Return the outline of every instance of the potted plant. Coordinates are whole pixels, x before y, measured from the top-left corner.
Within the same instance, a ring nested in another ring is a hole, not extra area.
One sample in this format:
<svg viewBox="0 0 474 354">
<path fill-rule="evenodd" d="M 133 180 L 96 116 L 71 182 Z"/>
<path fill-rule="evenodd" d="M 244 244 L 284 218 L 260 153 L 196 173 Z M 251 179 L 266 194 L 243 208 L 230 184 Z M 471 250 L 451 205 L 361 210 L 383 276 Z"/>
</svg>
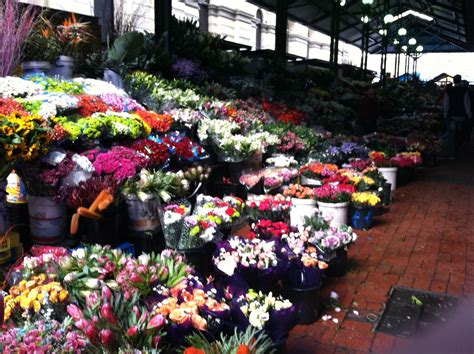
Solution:
<svg viewBox="0 0 474 354">
<path fill-rule="evenodd" d="M 375 193 L 367 192 L 358 192 L 352 194 L 351 205 L 351 214 L 350 218 L 351 222 L 351 226 L 355 229 L 366 230 L 370 229 L 372 226 L 372 219 L 373 215 L 372 208 L 378 205 L 381 201 L 379 197 Z"/>
<path fill-rule="evenodd" d="M 403 185 L 407 184 L 414 179 L 415 175 L 415 167 L 423 162 L 422 161 L 421 154 L 418 152 L 403 152 L 396 155 L 392 158 L 393 163 L 398 167 L 398 171 L 397 180 L 398 184 Z"/>
<path fill-rule="evenodd" d="M 304 217 L 310 217 L 315 214 L 317 210 L 317 206 L 313 189 L 297 184 L 290 184 L 287 190 L 285 190 L 284 195 L 291 198 L 292 205 L 290 213 L 290 218 L 291 226 L 295 226 L 302 227 L 304 223 Z"/>
<path fill-rule="evenodd" d="M 38 21 L 25 42 L 22 52 L 22 69 L 25 74 L 36 73 L 42 73 L 47 74 L 51 67 L 51 62 L 56 59 L 59 52 L 59 46 L 57 42 L 53 37 L 54 36 L 53 29 L 47 26 L 48 23 Z M 43 27 L 41 26 L 41 22 L 46 25 Z"/>
<path fill-rule="evenodd" d="M 338 227 L 347 224 L 349 202 L 350 202 L 352 193 L 355 193 L 355 187 L 348 184 L 340 184 L 334 185 L 328 184 L 314 189 L 315 196 L 318 206 L 318 208 L 321 212 L 324 218 L 330 221 L 331 226 Z"/>
<path fill-rule="evenodd" d="M 370 159 L 374 162 L 380 172 L 383 176 L 387 182 L 391 184 L 391 191 L 393 192 L 397 187 L 397 170 L 398 170 L 397 166 L 392 159 L 391 159 L 383 152 L 372 151 L 369 154 Z"/>
</svg>

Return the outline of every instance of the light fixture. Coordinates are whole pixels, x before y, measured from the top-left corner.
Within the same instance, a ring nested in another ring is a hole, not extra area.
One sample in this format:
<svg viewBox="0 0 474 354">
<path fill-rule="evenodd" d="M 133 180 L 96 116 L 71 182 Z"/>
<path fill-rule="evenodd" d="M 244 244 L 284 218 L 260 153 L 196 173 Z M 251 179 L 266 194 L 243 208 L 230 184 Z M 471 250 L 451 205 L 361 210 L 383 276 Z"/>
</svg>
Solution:
<svg viewBox="0 0 474 354">
<path fill-rule="evenodd" d="M 386 36 L 388 32 L 386 29 L 380 29 L 378 33 L 382 36 Z"/>
<path fill-rule="evenodd" d="M 410 38 L 408 42 L 409 45 L 415 45 L 417 44 L 417 40 L 414 38 Z"/>
<path fill-rule="evenodd" d="M 417 11 L 412 10 L 408 10 L 397 16 L 398 19 L 411 15 L 417 17 L 426 21 L 430 22 L 434 20 L 434 18 L 428 15 L 421 13 Z"/>
<path fill-rule="evenodd" d="M 401 27 L 398 31 L 398 35 L 403 36 L 405 36 L 407 34 L 407 30 L 403 27 Z"/>
<path fill-rule="evenodd" d="M 342 7 L 346 5 L 346 0 L 340 0 L 340 6 Z"/>
<path fill-rule="evenodd" d="M 402 45 L 402 50 L 406 52 L 408 49 L 408 48 L 405 44 L 403 47 Z"/>
<path fill-rule="evenodd" d="M 387 24 L 391 23 L 395 21 L 395 17 L 393 15 L 389 14 L 387 14 L 384 18 L 384 23 Z"/>
<path fill-rule="evenodd" d="M 416 48 L 416 51 L 419 52 L 423 52 L 424 48 L 422 45 L 418 45 Z"/>
<path fill-rule="evenodd" d="M 396 45 L 400 44 L 400 41 L 397 39 L 396 38 L 393 42 L 394 45 Z"/>
<path fill-rule="evenodd" d="M 366 24 L 368 23 L 370 19 L 369 18 L 366 14 L 365 16 L 361 17 L 361 21 Z"/>
<path fill-rule="evenodd" d="M 374 1 L 375 0 L 362 0 L 362 4 L 365 5 L 372 5 Z"/>
</svg>

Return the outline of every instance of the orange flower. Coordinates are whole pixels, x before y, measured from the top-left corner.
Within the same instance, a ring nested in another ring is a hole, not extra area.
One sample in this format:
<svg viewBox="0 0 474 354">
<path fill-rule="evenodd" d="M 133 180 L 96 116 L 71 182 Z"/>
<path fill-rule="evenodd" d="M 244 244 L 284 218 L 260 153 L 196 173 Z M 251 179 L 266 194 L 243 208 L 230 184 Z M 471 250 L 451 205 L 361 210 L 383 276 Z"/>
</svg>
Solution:
<svg viewBox="0 0 474 354">
<path fill-rule="evenodd" d="M 239 346 L 236 351 L 236 354 L 250 354 L 249 347 L 247 346 L 248 345 L 243 344 L 239 345 Z"/>
<path fill-rule="evenodd" d="M 172 322 L 174 322 L 178 324 L 182 324 L 186 322 L 190 317 L 186 312 L 179 308 L 176 308 L 170 313 L 169 318 Z"/>
<path fill-rule="evenodd" d="M 318 263 L 318 267 L 322 270 L 326 269 L 328 268 L 328 264 L 325 262 L 319 261 Z"/>
<path fill-rule="evenodd" d="M 311 257 L 306 257 L 302 259 L 302 262 L 305 267 L 312 267 L 318 265 L 318 260 L 315 259 Z"/>
<path fill-rule="evenodd" d="M 194 314 L 193 316 L 192 314 L 191 320 L 193 327 L 197 329 L 202 331 L 206 329 L 207 327 L 207 323 L 205 319 L 199 315 L 198 314 Z"/>
<path fill-rule="evenodd" d="M 193 347 L 189 347 L 184 350 L 183 354 L 206 354 L 203 350 Z"/>
</svg>

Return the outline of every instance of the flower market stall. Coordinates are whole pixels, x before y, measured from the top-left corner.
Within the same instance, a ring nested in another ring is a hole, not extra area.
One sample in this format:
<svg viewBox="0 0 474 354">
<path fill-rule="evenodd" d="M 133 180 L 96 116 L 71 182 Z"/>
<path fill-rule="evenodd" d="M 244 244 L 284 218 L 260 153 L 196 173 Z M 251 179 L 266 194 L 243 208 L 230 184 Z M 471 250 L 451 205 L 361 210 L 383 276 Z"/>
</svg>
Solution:
<svg viewBox="0 0 474 354">
<path fill-rule="evenodd" d="M 318 321 L 320 291 L 329 277 L 343 277 L 348 270 L 349 248 L 357 239 L 357 231 L 370 229 L 379 214 L 387 211 L 397 187 L 410 182 L 426 156 L 436 155 L 435 137 L 420 133 L 402 137 L 392 135 L 402 115 L 383 122 L 384 132 L 355 137 L 347 121 L 354 117 L 355 106 L 365 83 L 342 80 L 321 89 L 308 82 L 308 96 L 244 94 L 228 81 L 208 79 L 206 71 L 187 58 L 174 60 L 171 77 L 156 74 L 149 61 L 152 38 L 136 34 L 128 35 L 140 42 L 134 64 L 126 65 L 124 55 L 114 68 L 123 75 L 120 88 L 103 80 L 69 76 L 71 66 L 63 76 L 34 72 L 0 78 L 0 199 L 0 267 L 5 270 L 0 289 L 0 351 L 5 352 L 105 352 L 264 353 L 282 351 L 292 326 Z M 220 74 L 241 60 L 217 51 Z M 200 53 L 201 62 L 211 74 L 212 60 Z M 4 190 L 10 195 L 8 221 L 5 214 Z M 76 19 L 72 17 L 68 25 L 74 26 Z M 183 44 L 191 41 L 183 34 Z"/>
</svg>

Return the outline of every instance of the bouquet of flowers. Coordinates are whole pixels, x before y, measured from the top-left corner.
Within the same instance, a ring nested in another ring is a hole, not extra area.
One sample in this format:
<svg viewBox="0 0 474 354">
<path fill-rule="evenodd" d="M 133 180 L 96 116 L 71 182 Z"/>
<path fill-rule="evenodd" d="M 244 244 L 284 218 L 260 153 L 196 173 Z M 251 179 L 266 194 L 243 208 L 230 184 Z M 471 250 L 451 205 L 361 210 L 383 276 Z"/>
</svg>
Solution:
<svg viewBox="0 0 474 354">
<path fill-rule="evenodd" d="M 263 195 L 265 196 L 260 196 L 247 200 L 246 205 L 246 210 L 249 215 L 251 220 L 255 222 L 261 219 L 264 219 L 274 221 L 285 221 L 289 219 L 289 214 L 291 206 L 291 200 L 281 195 L 271 196 L 267 196 Z"/>
<path fill-rule="evenodd" d="M 327 203 L 340 203 L 347 202 L 351 200 L 351 196 L 355 191 L 355 187 L 351 185 L 347 184 L 341 184 L 335 185 L 327 184 L 320 187 L 314 188 L 315 199 L 320 202 Z"/>
<path fill-rule="evenodd" d="M 329 177 L 337 173 L 338 169 L 338 165 L 327 164 L 323 164 L 316 162 L 310 162 L 300 168 L 300 174 L 308 178 L 321 180 L 325 178 Z"/>
<path fill-rule="evenodd" d="M 328 267 L 327 263 L 319 259 L 319 253 L 314 242 L 312 241 L 308 230 L 304 230 L 301 232 L 289 232 L 281 236 L 282 245 L 281 243 L 280 254 L 281 258 L 286 260 L 289 264 L 288 271 L 286 272 L 285 283 L 291 287 L 300 289 L 316 287 L 320 285 L 322 280 L 322 271 Z"/>
<path fill-rule="evenodd" d="M 173 123 L 173 119 L 172 115 L 168 114 L 158 114 L 152 111 L 147 111 L 143 109 L 139 109 L 132 112 L 137 115 L 151 128 L 152 132 L 165 133 L 169 131 Z"/>
<path fill-rule="evenodd" d="M 369 158 L 374 162 L 377 167 L 391 167 L 395 166 L 395 162 L 390 158 L 388 157 L 386 153 L 382 152 L 375 151 L 371 151 L 369 154 Z"/>
<path fill-rule="evenodd" d="M 353 232 L 352 228 L 346 225 L 344 225 L 338 228 L 330 227 L 325 230 L 311 230 L 311 236 L 310 241 L 317 245 L 326 255 L 334 254 L 337 249 L 343 248 L 347 250 L 347 247 L 351 244 L 355 242 L 357 238 L 357 234 Z"/>
<path fill-rule="evenodd" d="M 374 207 L 380 204 L 381 203 L 381 199 L 375 194 L 370 192 L 358 192 L 352 194 L 352 200 L 351 198 L 352 205 L 358 208 L 361 208 Z"/>
<path fill-rule="evenodd" d="M 158 143 L 153 141 L 149 139 L 142 139 L 133 142 L 130 147 L 135 150 L 147 157 L 147 167 L 156 167 L 160 166 L 164 164 L 168 161 L 170 154 L 169 150 L 166 144 L 162 143 Z"/>
<path fill-rule="evenodd" d="M 283 168 L 284 167 L 289 168 L 289 167 L 298 165 L 298 161 L 292 156 L 281 155 L 277 155 L 268 159 L 267 158 L 266 163 L 272 166 L 277 167 Z"/>
<path fill-rule="evenodd" d="M 282 168 L 268 168 L 263 171 L 264 181 L 264 188 L 266 193 L 272 190 L 279 188 L 284 185 L 289 183 L 293 180 L 298 176 L 298 169 Z"/>
<path fill-rule="evenodd" d="M 288 224 L 280 221 L 274 222 L 270 220 L 261 219 L 251 224 L 251 232 L 249 236 L 250 239 L 256 238 L 263 239 L 267 240 L 275 238 L 279 239 L 290 231 L 290 228 Z"/>
<path fill-rule="evenodd" d="M 233 300 L 232 309 L 232 315 L 238 326 L 242 328 L 250 326 L 260 330 L 264 329 L 266 333 L 271 337 L 274 342 L 278 342 L 286 338 L 295 321 L 295 308 L 290 301 L 285 299 L 280 296 L 276 297 L 271 293 L 267 294 L 250 290 L 245 294 L 243 294 Z"/>
<path fill-rule="evenodd" d="M 288 197 L 299 199 L 314 199 L 315 196 L 314 189 L 302 186 L 303 185 L 297 184 L 290 184 L 288 188 L 288 189 L 285 190 L 283 194 Z"/>
<path fill-rule="evenodd" d="M 167 112 L 173 119 L 174 124 L 178 127 L 183 127 L 189 129 L 193 128 L 198 122 L 201 118 L 199 111 L 187 108 L 181 108 L 179 109 L 174 109 Z"/>
<path fill-rule="evenodd" d="M 420 165 L 422 162 L 421 154 L 418 152 L 403 152 L 396 155 L 391 159 L 394 164 L 398 167 L 402 168 L 407 167 L 412 167 L 418 165 Z"/>
<path fill-rule="evenodd" d="M 172 203 L 167 205 L 163 208 L 164 212 L 164 220 L 163 231 L 167 247 L 175 249 L 179 247 L 179 241 L 182 234 L 184 223 L 185 217 L 190 216 L 191 206 L 188 201 L 183 201 L 180 203 Z"/>
<path fill-rule="evenodd" d="M 1 127 L 0 134 L 0 158 L 2 161 L 0 168 L 0 180 L 5 180 L 16 162 L 23 161 L 30 161 L 35 159 L 41 154 L 46 153 L 50 138 L 49 134 L 49 130 L 44 119 L 40 116 L 28 115 L 22 115 L 18 113 L 13 113 L 9 115 L 0 115 L 0 123 Z"/>
<path fill-rule="evenodd" d="M 0 77 L 0 96 L 4 98 L 21 97 L 27 97 L 42 93 L 44 90 L 42 86 L 36 83 L 16 77 L 8 76 L 6 77 Z"/>
<path fill-rule="evenodd" d="M 69 94 L 74 95 L 78 95 L 84 92 L 82 85 L 79 83 L 74 81 L 57 78 L 49 77 L 43 74 L 33 74 L 25 77 L 28 81 L 33 82 L 39 85 L 43 89 L 38 93 L 43 92 L 57 92 Z"/>
<path fill-rule="evenodd" d="M 264 287 L 276 281 L 283 270 L 283 263 L 277 258 L 277 240 L 268 241 L 255 238 L 251 240 L 233 237 L 228 240 L 219 243 L 213 259 L 216 269 L 228 279 L 236 279 L 243 278 L 250 286 L 259 287 Z"/>
</svg>

